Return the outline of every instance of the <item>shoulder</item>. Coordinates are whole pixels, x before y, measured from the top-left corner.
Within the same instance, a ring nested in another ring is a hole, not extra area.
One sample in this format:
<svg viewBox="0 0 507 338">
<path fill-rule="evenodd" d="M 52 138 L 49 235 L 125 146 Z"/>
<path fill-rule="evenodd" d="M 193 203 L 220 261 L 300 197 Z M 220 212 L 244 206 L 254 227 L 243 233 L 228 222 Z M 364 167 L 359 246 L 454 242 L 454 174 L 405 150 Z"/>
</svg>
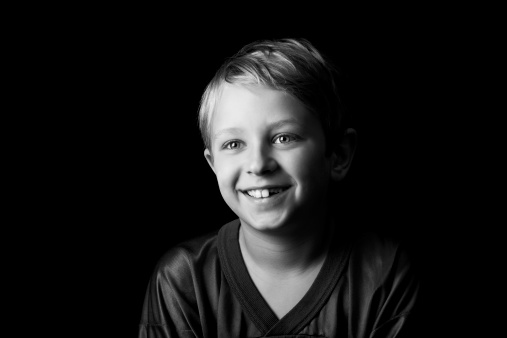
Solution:
<svg viewBox="0 0 507 338">
<path fill-rule="evenodd" d="M 211 276 L 217 265 L 216 243 L 217 231 L 179 243 L 167 251 L 158 261 L 153 272 L 146 292 L 140 328 L 141 332 L 156 332 L 152 330 L 168 330 L 170 336 L 178 331 L 190 329 L 188 320 L 194 321 L 194 325 L 198 325 L 198 317 L 199 305 L 202 301 L 201 296 L 208 280 L 207 275 Z"/>
<path fill-rule="evenodd" d="M 388 235 L 374 232 L 364 232 L 357 236 L 351 252 L 350 261 L 355 269 L 359 269 L 368 276 L 376 280 L 376 282 L 381 282 L 390 275 L 399 273 L 406 269 L 410 266 L 410 259 L 404 245 L 400 240 Z"/>
<path fill-rule="evenodd" d="M 190 280 L 194 279 L 199 275 L 199 271 L 209 264 L 213 265 L 217 258 L 217 236 L 218 230 L 217 230 L 202 236 L 184 241 L 174 246 L 161 256 L 156 265 L 154 270 L 154 274 L 153 278 L 160 282 L 168 282 L 178 287 L 184 288 L 193 284 L 187 284 Z"/>
</svg>

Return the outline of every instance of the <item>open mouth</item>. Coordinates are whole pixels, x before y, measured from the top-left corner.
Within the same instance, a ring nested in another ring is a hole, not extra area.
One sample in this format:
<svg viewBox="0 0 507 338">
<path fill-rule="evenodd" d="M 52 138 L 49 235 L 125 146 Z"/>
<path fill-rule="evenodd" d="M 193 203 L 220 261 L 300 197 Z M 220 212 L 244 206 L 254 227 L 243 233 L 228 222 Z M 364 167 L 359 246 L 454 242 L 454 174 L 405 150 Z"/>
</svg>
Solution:
<svg viewBox="0 0 507 338">
<path fill-rule="evenodd" d="M 243 193 L 253 198 L 259 199 L 268 198 L 280 193 L 288 189 L 290 187 L 279 187 L 281 188 L 276 188 L 256 189 L 243 191 Z"/>
</svg>

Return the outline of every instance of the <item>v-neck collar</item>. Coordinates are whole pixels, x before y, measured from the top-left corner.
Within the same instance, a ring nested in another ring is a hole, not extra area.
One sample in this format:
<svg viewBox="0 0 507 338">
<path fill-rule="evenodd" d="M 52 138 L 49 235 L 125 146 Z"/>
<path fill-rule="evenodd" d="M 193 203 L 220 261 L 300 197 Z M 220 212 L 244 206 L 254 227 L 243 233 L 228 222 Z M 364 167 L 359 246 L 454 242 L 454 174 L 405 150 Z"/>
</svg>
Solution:
<svg viewBox="0 0 507 338">
<path fill-rule="evenodd" d="M 223 272 L 232 290 L 246 313 L 263 335 L 280 335 L 297 334 L 311 321 L 324 305 L 330 296 L 335 286 L 342 275 L 347 262 L 351 247 L 344 242 L 335 240 L 339 236 L 335 236 L 329 250 L 328 254 L 322 267 L 311 287 L 303 297 L 286 315 L 279 320 L 260 293 L 250 276 L 242 256 L 239 244 L 239 235 L 240 221 L 237 219 L 223 226 L 218 235 L 218 253 Z"/>
</svg>

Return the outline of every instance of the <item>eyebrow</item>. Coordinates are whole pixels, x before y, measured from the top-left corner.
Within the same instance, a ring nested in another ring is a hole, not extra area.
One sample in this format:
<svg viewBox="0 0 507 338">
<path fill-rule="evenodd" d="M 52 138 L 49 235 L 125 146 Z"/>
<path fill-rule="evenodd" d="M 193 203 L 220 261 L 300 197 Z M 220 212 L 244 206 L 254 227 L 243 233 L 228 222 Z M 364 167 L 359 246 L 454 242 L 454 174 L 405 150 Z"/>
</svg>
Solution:
<svg viewBox="0 0 507 338">
<path fill-rule="evenodd" d="M 286 119 L 280 120 L 269 124 L 268 127 L 270 129 L 277 129 L 287 125 L 295 125 L 302 126 L 302 124 L 296 119 L 291 117 Z M 238 133 L 236 134 L 240 134 L 244 131 L 243 130 L 242 128 L 231 127 L 233 128 L 229 128 L 223 129 L 214 134 L 212 139 L 213 141 L 223 134 L 232 133 L 230 134 Z"/>
<path fill-rule="evenodd" d="M 282 127 L 286 125 L 295 125 L 302 126 L 302 124 L 296 119 L 292 117 L 290 118 L 289 118 L 277 121 L 270 124 L 269 123 L 269 128 L 272 129 L 276 129 Z"/>
<path fill-rule="evenodd" d="M 219 131 L 213 135 L 213 141 L 217 139 L 217 138 L 223 134 L 232 133 L 230 134 L 237 133 L 241 133 L 242 131 L 242 129 L 240 128 L 227 128 Z"/>
</svg>

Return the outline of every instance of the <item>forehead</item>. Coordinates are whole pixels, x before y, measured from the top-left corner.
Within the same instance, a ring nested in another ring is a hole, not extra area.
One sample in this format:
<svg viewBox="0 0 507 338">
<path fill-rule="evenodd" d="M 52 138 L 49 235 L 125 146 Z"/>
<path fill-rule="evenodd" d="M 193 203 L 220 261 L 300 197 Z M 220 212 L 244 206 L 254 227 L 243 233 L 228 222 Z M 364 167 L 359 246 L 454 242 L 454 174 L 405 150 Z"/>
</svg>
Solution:
<svg viewBox="0 0 507 338">
<path fill-rule="evenodd" d="M 264 123 L 268 124 L 276 122 L 280 120 L 290 120 L 296 123 L 304 124 L 315 118 L 304 105 L 296 98 L 290 94 L 282 91 L 272 89 L 262 85 L 251 85 L 233 84 L 225 83 L 221 90 L 220 96 L 216 104 L 214 113 L 211 120 L 212 134 L 222 128 L 231 127 L 235 125 L 241 125 L 246 128 Z"/>
</svg>

